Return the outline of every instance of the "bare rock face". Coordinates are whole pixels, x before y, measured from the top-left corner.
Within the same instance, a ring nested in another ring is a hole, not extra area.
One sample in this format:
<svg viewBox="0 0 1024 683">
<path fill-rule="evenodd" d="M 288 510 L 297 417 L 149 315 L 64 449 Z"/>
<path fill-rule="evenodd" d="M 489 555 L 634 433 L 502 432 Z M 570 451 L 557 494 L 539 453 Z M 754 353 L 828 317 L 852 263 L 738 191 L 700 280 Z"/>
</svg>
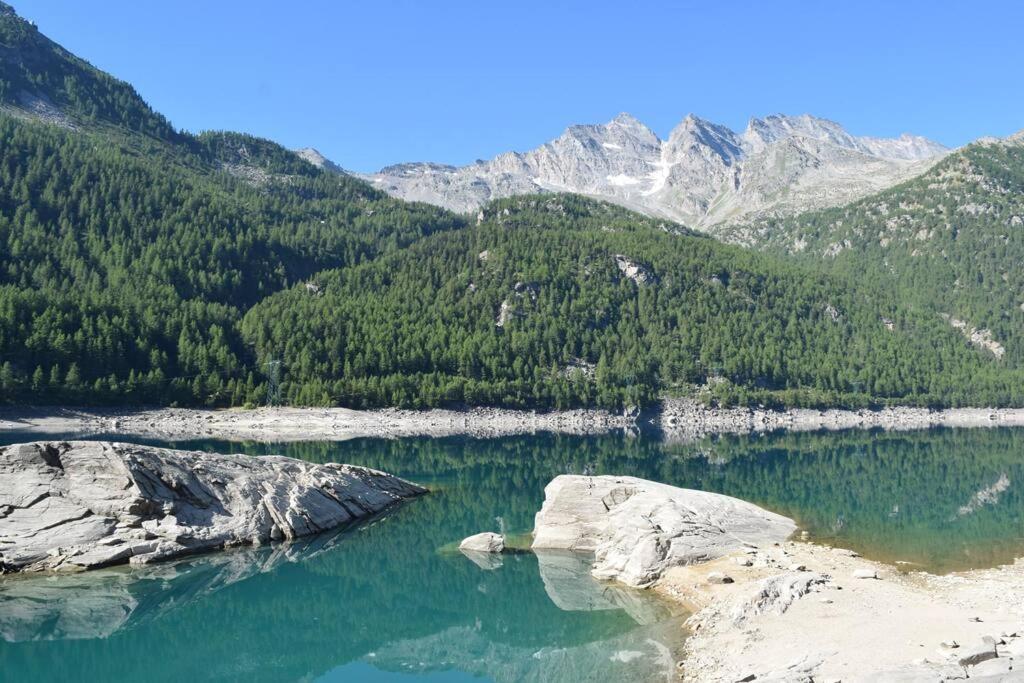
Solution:
<svg viewBox="0 0 1024 683">
<path fill-rule="evenodd" d="M 258 457 L 169 450 L 123 443 L 97 442 L 35 443 L 0 447 L 0 571 L 45 570 L 79 570 L 126 563 L 145 563 L 230 546 L 296 538 L 335 528 L 373 515 L 402 500 L 424 493 L 425 489 L 383 472 L 355 466 L 334 464 L 319 465 L 279 456 Z"/>
<path fill-rule="evenodd" d="M 718 230 L 763 216 L 796 214 L 809 209 L 838 206 L 889 187 L 924 172 L 948 151 L 941 145 L 921 137 L 906 135 L 890 139 L 853 136 L 835 122 L 806 115 L 753 118 L 742 132 L 689 115 L 663 140 L 633 116 L 622 114 L 605 124 L 571 126 L 558 138 L 527 152 L 510 152 L 460 168 L 429 163 L 400 164 L 363 177 L 383 191 L 403 199 L 432 203 L 462 212 L 474 212 L 493 199 L 542 191 L 579 193 L 612 201 L 631 209 L 669 219 L 741 242 L 750 238 L 742 231 Z"/>
<path fill-rule="evenodd" d="M 718 494 L 679 488 L 632 477 L 562 475 L 551 481 L 545 489 L 545 502 L 535 518 L 533 549 L 562 549 L 594 553 L 596 561 L 592 573 L 598 579 L 615 579 L 632 586 L 645 586 L 657 580 L 668 567 L 708 561 L 737 550 L 746 545 L 761 545 L 784 541 L 797 528 L 793 521 L 738 499 Z"/>
</svg>

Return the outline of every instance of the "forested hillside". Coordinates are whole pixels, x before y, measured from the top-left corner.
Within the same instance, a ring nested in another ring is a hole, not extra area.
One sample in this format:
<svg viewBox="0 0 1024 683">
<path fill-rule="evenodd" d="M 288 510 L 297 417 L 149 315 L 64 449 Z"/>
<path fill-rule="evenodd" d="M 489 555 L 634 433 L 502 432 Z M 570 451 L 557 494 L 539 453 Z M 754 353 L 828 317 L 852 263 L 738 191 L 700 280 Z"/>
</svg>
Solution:
<svg viewBox="0 0 1024 683">
<path fill-rule="evenodd" d="M 240 340 L 237 323 L 249 305 L 320 270 L 358 263 L 386 250 L 404 247 L 424 234 L 461 226 L 461 219 L 437 209 L 390 200 L 359 181 L 322 172 L 269 143 L 235 135 L 205 135 L 190 142 L 208 153 L 185 164 L 139 155 L 97 134 L 67 131 L 0 115 L 0 391 L 6 400 L 30 402 L 175 402 L 227 404 L 264 399 L 260 361 Z M 195 170 L 229 152 L 238 158 L 222 170 Z"/>
<path fill-rule="evenodd" d="M 70 125 L 107 123 L 130 131 L 168 140 L 180 137 L 167 120 L 149 108 L 130 85 L 98 70 L 41 34 L 34 25 L 20 18 L 11 6 L 0 1 L 0 103 L 31 111 L 38 115 Z"/>
<path fill-rule="evenodd" d="M 429 406 L 447 402 L 519 406 L 634 405 L 651 401 L 661 392 L 711 381 L 715 396 L 725 401 L 780 400 L 788 404 L 865 404 L 870 400 L 928 404 L 1024 401 L 1017 375 L 968 348 L 962 337 L 937 317 L 902 305 L 898 293 L 886 288 L 851 288 L 816 272 L 703 238 L 667 232 L 656 221 L 588 199 L 562 195 L 505 200 L 490 204 L 480 225 L 433 236 L 361 266 L 318 275 L 320 295 L 299 287 L 269 298 L 245 315 L 242 333 L 260 354 L 284 359 L 286 396 L 296 403 Z"/>
<path fill-rule="evenodd" d="M 905 184 L 843 208 L 811 213 L 793 219 L 772 221 L 759 226 L 757 244 L 790 255 L 801 255 L 824 264 L 829 270 L 880 286 L 897 288 L 906 299 L 931 308 L 938 315 L 944 314 L 980 349 L 1007 367 L 1020 367 L 1024 360 L 1024 134 L 1012 138 L 979 142 L 954 153 L 929 172 Z"/>
<path fill-rule="evenodd" d="M 360 180 L 321 170 L 273 142 L 227 131 L 195 135 L 177 131 L 130 87 L 61 49 L 0 2 L 0 403 L 243 405 L 278 400 L 305 405 L 385 406 L 492 405 L 540 408 L 595 405 L 616 408 L 649 404 L 665 392 L 692 393 L 723 402 L 858 406 L 875 403 L 1024 405 L 1020 349 L 1012 335 L 1021 321 L 1018 235 L 1022 152 L 1012 145 L 981 147 L 941 163 L 931 175 L 876 199 L 787 226 L 807 251 L 833 251 L 836 273 L 822 272 L 819 258 L 797 263 L 733 247 L 610 205 L 569 195 L 530 196 L 488 204 L 479 220 L 388 198 Z M 936 313 L 935 302 L 1008 344 L 1005 356 L 971 347 L 964 334 Z M 870 262 L 871 245 L 852 246 L 882 214 L 890 221 L 878 263 Z M 964 204 L 965 188 L 985 201 Z M 867 261 L 844 255 L 861 250 Z"/>
</svg>

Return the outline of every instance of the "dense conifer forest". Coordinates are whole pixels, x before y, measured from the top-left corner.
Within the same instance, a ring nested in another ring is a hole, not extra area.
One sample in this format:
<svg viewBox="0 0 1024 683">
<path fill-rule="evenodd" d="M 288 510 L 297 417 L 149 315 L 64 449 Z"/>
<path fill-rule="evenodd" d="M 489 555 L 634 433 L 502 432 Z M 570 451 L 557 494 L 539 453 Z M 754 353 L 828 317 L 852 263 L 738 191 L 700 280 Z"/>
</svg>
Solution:
<svg viewBox="0 0 1024 683">
<path fill-rule="evenodd" d="M 491 405 L 543 409 L 593 405 L 616 409 L 650 404 L 664 394 L 696 392 L 722 404 L 825 405 L 1024 405 L 1021 363 L 1020 256 L 1015 246 L 1023 164 L 1021 150 L 981 147 L 951 157 L 931 173 L 992 197 L 970 212 L 955 192 L 932 198 L 928 176 L 871 200 L 764 228 L 801 237 L 809 253 L 853 240 L 839 228 L 867 241 L 830 260 L 767 255 L 715 242 L 678 226 L 575 195 L 542 195 L 495 201 L 473 218 L 389 198 L 354 177 L 318 168 L 277 144 L 238 133 L 180 133 L 140 99 L 134 89 L 71 55 L 0 3 L 0 397 L 0 403 L 59 404 L 253 405 L 277 401 L 300 405 L 395 406 Z M 938 310 L 985 326 L 1008 344 L 1004 358 L 973 346 Z M 871 261 L 871 232 L 879 224 L 879 201 L 888 202 L 888 223 L 899 217 L 904 242 Z M 911 238 L 924 230 L 935 239 L 918 246 Z"/>
</svg>

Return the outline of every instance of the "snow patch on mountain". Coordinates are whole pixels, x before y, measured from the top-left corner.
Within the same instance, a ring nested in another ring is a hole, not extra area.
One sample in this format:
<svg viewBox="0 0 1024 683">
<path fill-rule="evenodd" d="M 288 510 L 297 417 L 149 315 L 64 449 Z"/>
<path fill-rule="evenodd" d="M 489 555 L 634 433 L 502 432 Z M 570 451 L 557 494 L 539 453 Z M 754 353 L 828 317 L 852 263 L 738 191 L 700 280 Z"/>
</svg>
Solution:
<svg viewBox="0 0 1024 683">
<path fill-rule="evenodd" d="M 460 167 L 426 163 L 399 164 L 362 177 L 396 197 L 438 204 L 457 211 L 472 212 L 491 199 L 541 191 L 569 191 L 609 200 L 631 208 L 713 232 L 717 227 L 749 221 L 760 216 L 785 214 L 843 204 L 886 188 L 926 171 L 949 150 L 927 138 L 905 134 L 895 138 L 857 137 L 837 123 L 808 115 L 753 118 L 742 133 L 689 114 L 664 141 L 634 116 L 623 113 L 604 124 L 572 125 L 559 137 L 528 152 L 507 152 L 492 159 Z"/>
</svg>

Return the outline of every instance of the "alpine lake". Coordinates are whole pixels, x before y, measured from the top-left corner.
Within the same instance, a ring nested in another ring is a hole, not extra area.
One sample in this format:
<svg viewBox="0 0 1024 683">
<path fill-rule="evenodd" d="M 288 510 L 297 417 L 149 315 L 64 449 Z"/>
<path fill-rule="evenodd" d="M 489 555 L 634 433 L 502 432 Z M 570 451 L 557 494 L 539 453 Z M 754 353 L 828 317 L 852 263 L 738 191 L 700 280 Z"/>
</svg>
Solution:
<svg viewBox="0 0 1024 683">
<path fill-rule="evenodd" d="M 288 544 L 230 550 L 142 568 L 119 567 L 71 575 L 0 577 L 0 681 L 367 681 L 373 683 L 498 681 L 673 681 L 687 613 L 657 596 L 592 580 L 587 557 L 563 553 L 534 554 L 524 551 L 547 481 L 563 472 L 630 475 L 736 496 L 796 519 L 809 541 L 845 547 L 907 569 L 942 573 L 1003 564 L 1024 553 L 1024 429 L 970 429 L 939 429 L 909 432 L 853 431 L 710 437 L 696 443 L 670 444 L 655 435 L 570 436 L 545 434 L 499 438 L 383 439 L 275 444 L 216 441 L 140 442 L 167 447 L 259 455 L 276 453 L 318 462 L 344 462 L 376 467 L 428 486 L 431 492 L 356 527 Z M 506 532 L 521 551 L 474 561 L 456 550 L 462 537 L 487 530 Z M 2 443 L 39 440 L 39 435 L 4 433 Z"/>
</svg>

